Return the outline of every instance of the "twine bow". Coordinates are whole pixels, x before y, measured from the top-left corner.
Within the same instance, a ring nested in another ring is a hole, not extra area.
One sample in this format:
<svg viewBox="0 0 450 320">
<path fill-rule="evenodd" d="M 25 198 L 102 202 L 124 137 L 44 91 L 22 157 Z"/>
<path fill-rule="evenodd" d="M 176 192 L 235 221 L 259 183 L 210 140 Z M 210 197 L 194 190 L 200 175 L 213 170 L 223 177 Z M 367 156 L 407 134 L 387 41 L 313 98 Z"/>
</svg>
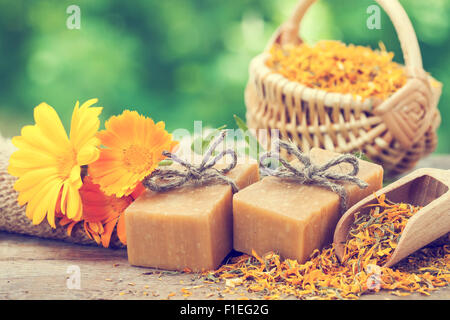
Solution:
<svg viewBox="0 0 450 320">
<path fill-rule="evenodd" d="M 170 169 L 157 169 L 150 175 L 144 179 L 143 184 L 145 187 L 155 192 L 164 192 L 181 186 L 190 181 L 200 184 L 216 180 L 222 181 L 230 185 L 233 193 L 237 192 L 239 189 L 233 180 L 224 175 L 237 165 L 237 155 L 235 151 L 231 149 L 224 150 L 212 159 L 211 158 L 214 151 L 223 140 L 226 134 L 226 131 L 222 131 L 220 135 L 210 146 L 202 160 L 201 164 L 197 166 L 187 162 L 184 160 L 179 158 L 170 152 L 164 151 L 163 155 L 175 162 L 183 166 L 186 170 Z M 220 169 L 212 168 L 216 163 L 227 155 L 232 155 L 232 161 L 227 167 Z"/>
<path fill-rule="evenodd" d="M 278 140 L 275 144 L 276 149 L 284 148 L 290 154 L 294 155 L 305 167 L 297 168 L 279 156 L 279 153 L 268 152 L 262 155 L 259 160 L 261 171 L 265 174 L 282 178 L 288 178 L 303 184 L 307 184 L 321 186 L 327 188 L 336 193 L 340 196 L 340 208 L 341 214 L 347 210 L 347 194 L 345 188 L 336 182 L 340 181 L 353 183 L 362 189 L 366 188 L 368 184 L 355 176 L 359 173 L 359 164 L 358 160 L 355 156 L 348 154 L 341 155 L 331 160 L 327 163 L 321 166 L 316 165 L 312 163 L 310 158 L 301 152 L 299 148 L 293 144 Z M 353 169 L 349 174 L 341 174 L 328 171 L 327 170 L 342 163 L 348 163 L 352 165 Z M 282 164 L 274 170 L 266 166 L 265 159 L 274 158 Z"/>
</svg>

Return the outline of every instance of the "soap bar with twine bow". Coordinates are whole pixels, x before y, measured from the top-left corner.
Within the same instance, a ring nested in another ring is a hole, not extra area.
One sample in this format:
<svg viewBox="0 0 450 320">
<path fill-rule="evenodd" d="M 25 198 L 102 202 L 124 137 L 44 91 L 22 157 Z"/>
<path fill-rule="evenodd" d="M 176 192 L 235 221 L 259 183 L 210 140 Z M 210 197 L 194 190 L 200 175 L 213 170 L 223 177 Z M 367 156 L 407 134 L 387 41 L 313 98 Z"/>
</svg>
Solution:
<svg viewBox="0 0 450 320">
<path fill-rule="evenodd" d="M 225 138 L 225 131 L 211 144 L 200 164 L 192 164 L 167 151 L 163 154 L 175 164 L 156 170 L 142 182 L 147 189 L 125 212 L 128 259 L 131 265 L 171 270 L 185 270 L 198 271 L 216 269 L 232 249 L 232 197 L 234 193 L 259 180 L 258 163 L 238 163 L 234 150 L 215 151 Z M 232 159 L 230 163 L 222 163 L 226 156 Z"/>
<path fill-rule="evenodd" d="M 383 168 L 376 164 L 359 159 L 352 155 L 344 155 L 317 148 L 312 148 L 308 154 L 304 154 L 296 146 L 279 140 L 274 149 L 283 148 L 297 159 L 290 162 L 282 159 L 278 153 L 270 152 L 260 157 L 261 172 L 268 176 L 234 195 L 233 202 L 233 221 L 234 249 L 251 255 L 254 250 L 259 256 L 274 250 L 284 258 L 294 259 L 303 264 L 315 249 L 320 249 L 331 243 L 336 224 L 344 211 L 359 201 L 382 187 L 383 175 Z M 269 158 L 280 162 L 280 167 L 273 169 L 264 166 Z"/>
</svg>

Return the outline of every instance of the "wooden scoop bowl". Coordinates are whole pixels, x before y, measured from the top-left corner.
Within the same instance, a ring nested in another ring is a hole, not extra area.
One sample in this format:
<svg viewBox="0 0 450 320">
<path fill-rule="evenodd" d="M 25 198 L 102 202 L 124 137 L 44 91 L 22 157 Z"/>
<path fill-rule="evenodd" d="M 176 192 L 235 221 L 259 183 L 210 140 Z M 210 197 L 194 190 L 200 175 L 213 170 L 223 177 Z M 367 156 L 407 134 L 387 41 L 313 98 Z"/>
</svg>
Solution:
<svg viewBox="0 0 450 320">
<path fill-rule="evenodd" d="M 388 267 L 392 266 L 407 256 L 438 238 L 450 232 L 450 170 L 432 169 L 419 169 L 391 184 L 381 189 L 374 194 L 367 197 L 356 204 L 347 211 L 341 218 L 336 227 L 334 235 L 334 243 L 337 256 L 341 261 L 344 254 L 344 249 L 348 234 L 354 221 L 355 213 L 360 212 L 364 214 L 369 212 L 370 208 L 363 208 L 368 204 L 375 204 L 378 202 L 375 196 L 385 194 L 388 200 L 398 203 L 402 202 L 422 207 L 418 212 L 411 217 L 402 233 L 398 244 L 391 257 L 383 266 Z"/>
</svg>

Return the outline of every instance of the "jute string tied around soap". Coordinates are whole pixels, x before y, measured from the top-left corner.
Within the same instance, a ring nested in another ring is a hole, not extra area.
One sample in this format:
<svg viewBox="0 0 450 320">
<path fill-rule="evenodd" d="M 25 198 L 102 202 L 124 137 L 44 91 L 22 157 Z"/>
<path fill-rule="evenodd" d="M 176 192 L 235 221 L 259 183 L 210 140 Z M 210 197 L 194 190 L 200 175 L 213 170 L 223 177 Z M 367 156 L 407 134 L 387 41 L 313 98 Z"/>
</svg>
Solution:
<svg viewBox="0 0 450 320">
<path fill-rule="evenodd" d="M 350 182 L 355 184 L 362 189 L 366 188 L 368 184 L 355 176 L 359 173 L 359 163 L 357 158 L 350 154 L 341 155 L 320 166 L 313 164 L 310 158 L 306 155 L 294 144 L 279 140 L 273 143 L 276 150 L 283 148 L 290 154 L 296 157 L 304 166 L 302 167 L 295 167 L 281 157 L 278 152 L 268 152 L 262 155 L 259 160 L 261 170 L 264 174 L 281 178 L 286 178 L 304 184 L 321 186 L 331 190 L 339 195 L 340 199 L 340 211 L 342 215 L 347 209 L 347 194 L 345 188 L 336 182 Z M 328 169 L 343 163 L 349 163 L 354 168 L 349 174 L 342 174 L 330 171 Z M 282 164 L 275 169 L 269 168 L 266 160 L 270 158 L 275 159 Z"/>
<path fill-rule="evenodd" d="M 225 175 L 237 165 L 237 155 L 235 151 L 231 149 L 224 150 L 211 159 L 214 152 L 217 147 L 224 139 L 226 135 L 226 131 L 222 131 L 218 137 L 211 143 L 209 148 L 199 165 L 195 165 L 177 157 L 176 155 L 165 150 L 162 154 L 169 159 L 181 165 L 185 169 L 157 169 L 150 175 L 144 179 L 143 184 L 147 189 L 156 192 L 162 192 L 174 189 L 182 186 L 192 180 L 195 184 L 201 184 L 213 181 L 221 181 L 230 185 L 234 194 L 239 190 L 234 181 Z M 232 162 L 226 167 L 222 169 L 213 168 L 216 163 L 227 155 L 232 155 Z"/>
</svg>

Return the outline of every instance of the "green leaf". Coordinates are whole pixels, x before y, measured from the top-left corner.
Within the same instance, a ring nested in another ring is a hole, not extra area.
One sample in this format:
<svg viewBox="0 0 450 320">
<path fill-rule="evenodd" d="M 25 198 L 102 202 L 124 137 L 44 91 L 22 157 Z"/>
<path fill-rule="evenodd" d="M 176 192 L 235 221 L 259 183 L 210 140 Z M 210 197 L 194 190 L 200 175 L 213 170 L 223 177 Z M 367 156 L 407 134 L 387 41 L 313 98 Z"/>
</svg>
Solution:
<svg viewBox="0 0 450 320">
<path fill-rule="evenodd" d="M 160 161 L 158 165 L 159 166 L 169 166 L 173 164 L 173 161 L 169 159 L 165 159 L 165 160 Z"/>
<path fill-rule="evenodd" d="M 244 139 L 247 145 L 245 152 L 258 161 L 260 153 L 266 152 L 266 151 L 260 144 L 254 135 L 249 131 L 248 127 L 244 121 L 236 115 L 233 116 L 238 127 L 238 128 L 242 130 L 244 134 Z"/>
<path fill-rule="evenodd" d="M 216 129 L 214 129 L 205 137 L 202 136 L 195 138 L 191 145 L 191 150 L 197 154 L 202 155 L 207 151 L 208 147 L 212 141 L 222 130 L 226 128 L 226 124 Z"/>
<path fill-rule="evenodd" d="M 356 151 L 352 154 L 359 159 L 370 162 L 374 162 L 372 160 L 368 158 L 366 154 L 360 150 L 358 151 Z"/>
</svg>

